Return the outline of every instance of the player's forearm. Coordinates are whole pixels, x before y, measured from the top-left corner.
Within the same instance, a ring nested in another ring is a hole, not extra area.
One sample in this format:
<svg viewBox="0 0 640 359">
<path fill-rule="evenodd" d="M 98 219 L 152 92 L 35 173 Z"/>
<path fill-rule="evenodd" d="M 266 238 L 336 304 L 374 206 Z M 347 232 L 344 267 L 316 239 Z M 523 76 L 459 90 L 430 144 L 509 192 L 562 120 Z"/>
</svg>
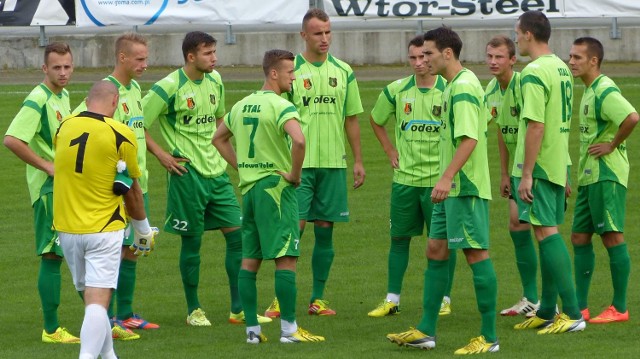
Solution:
<svg viewBox="0 0 640 359">
<path fill-rule="evenodd" d="M 522 176 L 532 176 L 533 169 L 540 150 L 545 128 L 543 123 L 534 121 L 529 121 L 527 127 L 527 131 L 525 139 L 525 150 Z"/>
<path fill-rule="evenodd" d="M 53 163 L 44 159 L 36 154 L 26 143 L 19 139 L 10 135 L 6 135 L 4 138 L 3 143 L 8 149 L 24 162 L 46 173 L 50 176 L 54 175 L 53 174 Z"/>
<path fill-rule="evenodd" d="M 142 191 L 137 179 L 133 179 L 133 183 L 131 189 L 123 196 L 127 212 L 130 217 L 136 220 L 143 220 L 147 218 L 146 213 L 144 207 L 144 203 Z"/>
<path fill-rule="evenodd" d="M 442 176 L 447 179 L 451 180 L 460 170 L 468 160 L 475 148 L 477 144 L 477 140 L 467 137 L 463 137 L 450 163 L 447 167 Z"/>
<path fill-rule="evenodd" d="M 301 178 L 301 173 L 305 155 L 305 144 L 304 140 L 300 141 L 296 141 L 292 143 L 291 154 L 292 162 L 291 175 L 297 179 Z"/>
<path fill-rule="evenodd" d="M 360 129 L 357 116 L 353 115 L 345 118 L 345 129 L 348 141 L 352 150 L 354 161 L 358 163 L 362 163 L 361 149 L 360 136 Z"/>
<path fill-rule="evenodd" d="M 614 138 L 611 142 L 611 148 L 614 149 L 618 147 L 621 143 L 625 141 L 632 132 L 637 124 L 640 118 L 638 113 L 634 112 L 629 114 L 621 124 Z"/>
<path fill-rule="evenodd" d="M 390 140 L 388 135 L 384 126 L 378 125 L 370 116 L 370 123 L 373 130 L 374 134 L 381 145 L 384 151 L 388 154 L 389 152 L 394 150 L 394 147 Z"/>
<path fill-rule="evenodd" d="M 237 157 L 230 140 L 230 138 L 222 138 L 214 137 L 213 141 L 212 141 L 218 152 L 225 160 L 227 163 L 237 170 L 238 168 Z"/>
<path fill-rule="evenodd" d="M 148 131 L 148 130 L 145 129 L 145 138 L 147 149 L 149 152 L 153 154 L 156 158 L 160 159 L 160 158 L 165 151 L 162 148 L 151 136 Z"/>
<path fill-rule="evenodd" d="M 499 127 L 497 133 L 498 141 L 498 146 L 500 158 L 501 176 L 509 176 L 508 164 L 509 162 L 509 153 L 500 129 Z"/>
</svg>

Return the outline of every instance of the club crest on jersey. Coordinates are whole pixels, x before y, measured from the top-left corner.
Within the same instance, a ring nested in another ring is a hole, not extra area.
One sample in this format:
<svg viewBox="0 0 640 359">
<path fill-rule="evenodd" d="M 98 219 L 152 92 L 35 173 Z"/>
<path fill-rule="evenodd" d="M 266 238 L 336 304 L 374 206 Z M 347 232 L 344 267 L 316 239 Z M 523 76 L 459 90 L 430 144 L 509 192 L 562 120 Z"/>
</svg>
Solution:
<svg viewBox="0 0 640 359">
<path fill-rule="evenodd" d="M 432 109 L 432 114 L 437 117 L 441 116 L 442 108 L 441 106 L 436 106 L 434 105 Z"/>
<path fill-rule="evenodd" d="M 337 78 L 331 77 L 329 77 L 329 85 L 332 87 L 336 87 L 337 85 Z"/>
<path fill-rule="evenodd" d="M 188 97 L 186 100 L 187 104 L 187 107 L 192 110 L 194 109 L 195 105 L 194 99 L 192 97 Z"/>
<path fill-rule="evenodd" d="M 588 114 L 588 105 L 585 105 L 584 108 L 583 112 L 585 116 Z"/>
<path fill-rule="evenodd" d="M 122 102 L 122 108 L 124 112 L 124 113 L 128 115 L 130 111 L 130 110 L 126 102 Z"/>
<path fill-rule="evenodd" d="M 518 108 L 515 106 L 511 107 L 510 106 L 511 116 L 513 117 L 517 117 L 519 113 Z"/>
<path fill-rule="evenodd" d="M 312 84 L 311 79 L 304 79 L 303 82 L 303 86 L 306 90 L 310 90 L 312 88 Z"/>
<path fill-rule="evenodd" d="M 404 109 L 404 113 L 407 115 L 409 115 L 412 111 L 412 107 L 411 103 L 405 103 Z"/>
<path fill-rule="evenodd" d="M 497 109 L 495 106 L 491 108 L 491 115 L 493 119 L 497 118 L 498 114 Z"/>
<path fill-rule="evenodd" d="M 62 114 L 58 111 L 56 109 L 56 117 L 57 121 L 59 121 L 60 122 L 63 118 Z"/>
<path fill-rule="evenodd" d="M 210 94 L 210 101 L 212 105 L 216 105 L 216 98 L 215 94 Z"/>
</svg>

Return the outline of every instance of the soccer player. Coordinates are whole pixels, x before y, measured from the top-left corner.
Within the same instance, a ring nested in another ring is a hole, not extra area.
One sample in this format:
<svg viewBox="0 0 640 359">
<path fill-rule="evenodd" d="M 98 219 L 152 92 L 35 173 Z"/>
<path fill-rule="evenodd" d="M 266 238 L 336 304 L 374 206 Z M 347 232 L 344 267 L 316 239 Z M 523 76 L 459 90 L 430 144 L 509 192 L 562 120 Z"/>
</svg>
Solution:
<svg viewBox="0 0 640 359">
<path fill-rule="evenodd" d="M 324 342 L 324 337 L 311 334 L 297 325 L 295 312 L 296 296 L 296 264 L 300 251 L 299 246 L 298 209 L 295 188 L 300 184 L 305 148 L 305 140 L 298 122 L 299 115 L 293 104 L 281 97 L 281 93 L 290 91 L 294 75 L 294 54 L 284 50 L 271 50 L 264 53 L 263 64 L 265 79 L 262 88 L 235 104 L 215 133 L 213 143 L 225 160 L 239 171 L 239 187 L 243 196 L 243 258 L 239 278 L 241 300 L 246 313 L 247 343 L 258 344 L 267 340 L 261 330 L 257 315 L 257 299 L 256 276 L 263 259 L 274 260 L 276 268 L 275 275 L 275 291 L 281 305 L 281 343 Z M 237 152 L 232 146 L 230 138 L 235 136 Z"/>
<path fill-rule="evenodd" d="M 53 200 L 54 152 L 52 140 L 62 119 L 70 114 L 69 94 L 65 88 L 73 72 L 73 60 L 71 51 L 67 43 L 55 42 L 46 46 L 42 68 L 45 75 L 43 82 L 34 88 L 24 101 L 20 110 L 11 123 L 4 137 L 3 144 L 26 164 L 27 180 L 34 217 L 36 252 L 41 258 L 38 279 L 38 288 L 44 320 L 44 327 L 41 340 L 46 343 L 79 343 L 80 339 L 71 334 L 59 325 L 57 309 L 60 304 L 61 278 L 60 271 L 63 255 L 58 236 L 52 229 L 53 218 L 52 207 Z"/>
<path fill-rule="evenodd" d="M 80 359 L 98 358 L 111 359 L 117 358 L 114 352 L 111 327 L 107 311 L 112 291 L 116 288 L 122 243 L 127 214 L 130 216 L 135 236 L 134 246 L 138 249 L 138 254 L 147 254 L 152 247 L 155 234 L 149 225 L 144 208 L 142 194 L 137 180 L 141 175 L 137 162 L 137 142 L 134 133 L 125 125 L 110 118 L 118 105 L 118 90 L 111 82 L 99 81 L 90 90 L 87 99 L 87 110 L 62 122 L 54 140 L 56 154 L 54 162 L 55 173 L 54 192 L 65 195 L 56 195 L 53 202 L 54 226 L 59 232 L 60 240 L 76 289 L 83 294 L 85 313 L 81 331 Z M 118 162 L 124 162 L 129 175 L 132 179 L 132 186 L 120 192 L 113 180 L 121 169 L 117 168 Z M 122 205 L 124 196 L 126 211 Z"/>
<path fill-rule="evenodd" d="M 578 304 L 584 318 L 591 323 L 605 323 L 627 321 L 629 317 L 626 300 L 628 283 L 630 272 L 630 258 L 623 234 L 625 221 L 625 210 L 629 165 L 625 140 L 632 132 L 639 120 L 638 112 L 622 95 L 615 83 L 601 72 L 600 68 L 604 55 L 602 43 L 593 37 L 582 37 L 575 40 L 570 51 L 569 66 L 574 77 L 579 77 L 586 87 L 579 107 L 580 131 L 580 156 L 578 176 L 578 196 L 574 213 L 571 239 L 574 249 L 575 280 Z M 588 295 L 592 275 L 595 268 L 595 256 L 592 243 L 593 232 L 599 234 L 609 255 L 611 275 L 613 286 L 613 300 L 611 305 L 600 314 L 589 320 Z"/>
<path fill-rule="evenodd" d="M 462 249 L 473 273 L 473 280 L 478 308 L 482 318 L 480 336 L 471 339 L 470 343 L 454 352 L 457 354 L 473 354 L 499 351 L 499 344 L 496 334 L 496 300 L 497 294 L 496 275 L 489 254 L 489 225 L 488 202 L 491 198 L 489 171 L 487 155 L 487 112 L 483 88 L 474 73 L 462 67 L 459 58 L 463 43 L 457 33 L 447 27 L 441 27 L 427 32 L 424 37 L 425 62 L 430 73 L 442 75 L 448 83 L 443 94 L 442 121 L 440 132 L 440 176 L 431 193 L 431 198 L 435 205 L 433 210 L 427 249 L 428 266 L 424 278 L 423 317 L 417 327 L 405 332 L 386 335 L 390 341 L 401 345 L 425 349 L 435 348 L 438 313 L 449 278 L 448 258 L 450 250 Z"/>
<path fill-rule="evenodd" d="M 306 139 L 306 147 L 301 184 L 297 189 L 298 202 L 300 215 L 300 236 L 302 236 L 307 221 L 314 222 L 315 243 L 312 258 L 313 287 L 308 310 L 308 314 L 325 316 L 337 314 L 324 298 L 324 291 L 335 253 L 333 246 L 333 230 L 335 222 L 346 222 L 350 219 L 347 205 L 345 133 L 352 150 L 354 162 L 353 167 L 354 189 L 359 188 L 365 181 L 365 172 L 362 162 L 360 139 L 360 130 L 357 115 L 363 111 L 356 79 L 350 66 L 328 53 L 331 42 L 331 27 L 329 16 L 322 10 L 314 8 L 308 11 L 303 18 L 301 35 L 306 47 L 304 52 L 296 56 L 295 63 L 296 78 L 291 91 L 287 93 L 287 97 L 296 107 L 300 115 L 300 124 Z M 277 298 L 265 312 L 265 316 L 278 317 L 279 313 Z"/>
<path fill-rule="evenodd" d="M 112 118 L 127 125 L 136 134 L 138 153 L 138 163 L 142 175 L 139 179 L 139 184 L 143 193 L 146 213 L 148 213 L 148 171 L 146 167 L 146 143 L 141 102 L 141 87 L 135 79 L 140 77 L 146 71 L 148 54 L 147 41 L 142 35 L 134 33 L 126 33 L 117 38 L 115 44 L 116 64 L 113 73 L 103 80 L 112 82 L 119 91 L 119 103 Z M 139 339 L 139 335 L 127 329 L 158 329 L 159 325 L 147 321 L 134 312 L 132 307 L 136 278 L 137 257 L 129 247 L 133 244 L 134 234 L 131 230 L 130 235 L 124 239 L 122 246 L 123 257 L 120 265 L 117 290 L 113 294 L 108 311 L 109 317 L 116 319 L 113 324 L 113 339 L 128 340 Z M 77 113 L 86 110 L 86 102 L 82 102 L 73 112 Z M 117 299 L 117 317 L 113 310 L 113 306 Z"/>
<path fill-rule="evenodd" d="M 424 61 L 424 35 L 418 35 L 408 43 L 408 58 L 414 74 L 388 84 L 380 94 L 371 113 L 370 123 L 376 136 L 389 159 L 394 175 L 391 194 L 390 223 L 391 238 L 388 261 L 388 275 L 387 296 L 378 307 L 367 314 L 372 317 L 380 317 L 399 313 L 400 296 L 404 275 L 408 265 L 411 237 L 422 235 L 425 223 L 430 226 L 433 206 L 430 196 L 433 188 L 439 177 L 438 169 L 442 95 L 447 82 L 440 76 L 430 74 Z M 455 257 L 456 251 L 451 251 L 449 263 L 450 269 L 449 284 L 441 306 L 440 315 L 450 314 L 450 291 L 456 262 Z M 396 147 L 390 140 L 384 127 L 393 116 L 396 121 L 395 131 Z"/>
<path fill-rule="evenodd" d="M 586 325 L 577 304 L 575 288 L 571 276 L 571 263 L 568 251 L 558 230 L 558 226 L 564 222 L 565 188 L 567 181 L 567 167 L 569 163 L 568 145 L 573 97 L 573 78 L 566 64 L 551 51 L 548 44 L 551 32 L 550 22 L 541 11 L 527 11 L 521 15 L 515 26 L 520 56 L 528 56 L 533 60 L 521 71 L 521 86 L 523 101 L 518 141 L 512 174 L 521 178 L 517 193 L 526 205 L 519 215 L 519 219 L 530 223 L 539 244 L 541 276 L 542 280 L 541 303 L 536 315 L 516 325 L 514 329 L 538 328 L 538 334 L 545 334 L 582 331 Z M 558 293 L 562 299 L 563 313 L 555 317 Z"/>
<path fill-rule="evenodd" d="M 245 323 L 244 315 L 238 292 L 238 278 L 242 257 L 241 215 L 239 205 L 228 176 L 225 171 L 227 164 L 211 143 L 217 124 L 225 113 L 224 87 L 220 75 L 214 68 L 216 61 L 216 41 L 211 35 L 198 31 L 186 33 L 182 46 L 185 65 L 156 83 L 142 100 L 144 115 L 144 126 L 147 131 L 158 118 L 163 137 L 169 147 L 169 152 L 162 149 L 146 131 L 147 146 L 169 173 L 165 231 L 181 236 L 182 243 L 179 262 L 188 311 L 187 324 L 194 326 L 211 326 L 198 299 L 198 290 L 200 266 L 200 252 L 203 232 L 207 230 L 220 229 L 226 239 L 226 253 L 225 262 L 231 294 L 231 309 L 229 323 Z M 270 322 L 269 318 L 260 317 L 263 322 Z"/>
<path fill-rule="evenodd" d="M 509 232 L 514 245 L 517 267 L 519 272 L 523 290 L 522 298 L 514 305 L 501 311 L 501 315 L 505 316 L 526 315 L 533 316 L 539 305 L 537 283 L 537 256 L 531 234 L 531 228 L 529 223 L 518 220 L 518 206 L 524 205 L 514 193 L 519 184 L 519 177 L 510 176 L 509 166 L 510 160 L 514 157 L 518 134 L 518 121 L 521 110 L 522 98 L 520 90 L 520 73 L 512 70 L 517 59 L 515 44 L 510 38 L 502 35 L 494 36 L 486 45 L 486 62 L 490 72 L 494 76 L 486 87 L 485 93 L 492 118 L 497 123 L 497 133 L 501 172 L 500 191 L 501 196 L 509 199 Z"/>
</svg>

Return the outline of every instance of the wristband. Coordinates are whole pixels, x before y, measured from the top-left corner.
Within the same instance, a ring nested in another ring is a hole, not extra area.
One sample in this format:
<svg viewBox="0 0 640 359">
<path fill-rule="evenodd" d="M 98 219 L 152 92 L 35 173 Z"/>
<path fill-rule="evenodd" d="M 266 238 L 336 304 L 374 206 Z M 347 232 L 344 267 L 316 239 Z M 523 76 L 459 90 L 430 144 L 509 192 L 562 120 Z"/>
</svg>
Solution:
<svg viewBox="0 0 640 359">
<path fill-rule="evenodd" d="M 131 218 L 131 223 L 135 231 L 136 232 L 140 234 L 147 234 L 151 232 L 151 228 L 149 224 L 148 218 L 146 218 L 142 220 L 138 220 Z"/>
</svg>

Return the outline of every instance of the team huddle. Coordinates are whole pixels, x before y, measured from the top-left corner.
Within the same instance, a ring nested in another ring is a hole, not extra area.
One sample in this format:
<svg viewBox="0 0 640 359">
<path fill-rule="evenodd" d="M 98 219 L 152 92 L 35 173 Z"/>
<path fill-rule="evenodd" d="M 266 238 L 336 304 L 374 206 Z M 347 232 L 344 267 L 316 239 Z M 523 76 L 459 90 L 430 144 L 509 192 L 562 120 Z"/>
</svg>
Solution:
<svg viewBox="0 0 640 359">
<path fill-rule="evenodd" d="M 328 14 L 311 8 L 303 18 L 301 36 L 307 48 L 297 55 L 285 50 L 268 50 L 263 57 L 264 86 L 226 110 L 225 87 L 216 67 L 216 39 L 201 31 L 188 32 L 181 45 L 185 65 L 154 84 L 144 98 L 137 80 L 147 67 L 147 39 L 131 33 L 120 36 L 115 43 L 116 63 L 112 74 L 92 86 L 85 101 L 72 112 L 66 87 L 73 70 L 71 50 L 65 43 L 52 43 L 45 48 L 43 71 L 46 79 L 28 95 L 5 135 L 4 144 L 27 164 L 27 180 L 34 214 L 36 250 L 41 259 L 38 283 L 44 318 L 43 343 L 80 343 L 80 358 L 116 358 L 112 340 L 135 340 L 141 336 L 132 330 L 160 328 L 136 314 L 133 305 L 138 257 L 149 253 L 159 230 L 149 225 L 147 151 L 153 154 L 168 172 L 165 231 L 181 237 L 179 265 L 186 302 L 186 324 L 193 326 L 211 326 L 198 296 L 202 238 L 205 231 L 220 229 L 226 241 L 225 263 L 231 300 L 229 323 L 246 325 L 246 343 L 259 344 L 267 340 L 260 326 L 280 317 L 280 343 L 323 342 L 325 338 L 301 328 L 296 321 L 296 267 L 305 223 L 312 221 L 315 240 L 311 262 L 313 282 L 307 313 L 322 316 L 336 315 L 323 294 L 334 258 L 333 223 L 348 222 L 346 139 L 352 151 L 354 189 L 363 185 L 366 177 L 361 154 L 359 115 L 364 112 L 355 75 L 348 64 L 330 55 L 331 31 Z M 509 200 L 509 228 L 523 291 L 521 299 L 499 314 L 526 316 L 514 329 L 537 329 L 539 335 L 583 331 L 588 323 L 628 321 L 626 293 L 631 265 L 624 237 L 626 191 L 629 169 L 625 142 L 640 118 L 612 80 L 599 72 L 604 52 L 600 41 L 586 36 L 573 41 L 568 67 L 548 46 L 552 27 L 543 12 L 526 11 L 515 24 L 518 52 L 532 60 L 520 73 L 514 71 L 516 44 L 506 36 L 495 36 L 486 45 L 486 61 L 493 78 L 484 90 L 473 72 L 463 67 L 459 59 L 463 44 L 456 32 L 444 26 L 410 39 L 407 56 L 414 73 L 383 88 L 370 114 L 370 124 L 394 171 L 390 204 L 390 241 L 386 298 L 367 315 L 379 318 L 400 313 L 400 294 L 409 259 L 411 238 L 428 232 L 422 318 L 414 329 L 386 335 L 395 344 L 424 349 L 435 349 L 438 317 L 452 312 L 451 290 L 458 248 L 470 266 L 481 322 L 479 334 L 454 354 L 471 354 L 500 351 L 496 327 L 497 278 L 489 253 L 489 205 L 491 190 L 487 152 L 487 129 L 496 126 L 500 159 L 500 194 Z M 575 279 L 569 252 L 557 228 L 564 222 L 567 196 L 571 193 L 569 143 L 575 76 L 587 87 L 580 103 L 580 158 L 578 164 L 578 194 L 572 227 Z M 595 257 L 591 238 L 599 233 L 609 254 L 614 295 L 610 307 L 591 317 L 587 301 Z M 57 311 L 60 301 L 60 267 L 64 256 L 85 304 L 85 318 L 78 338 L 59 325 Z M 275 298 L 264 313 L 258 314 L 256 277 L 264 259 L 275 261 Z M 227 164 L 238 171 L 241 207 L 226 172 Z M 167 150 L 157 143 L 148 131 L 157 120 Z M 395 142 L 390 139 L 384 126 L 395 121 Z M 540 292 L 537 283 L 538 267 L 542 278 Z M 539 244 L 539 259 L 533 241 Z"/>
</svg>

